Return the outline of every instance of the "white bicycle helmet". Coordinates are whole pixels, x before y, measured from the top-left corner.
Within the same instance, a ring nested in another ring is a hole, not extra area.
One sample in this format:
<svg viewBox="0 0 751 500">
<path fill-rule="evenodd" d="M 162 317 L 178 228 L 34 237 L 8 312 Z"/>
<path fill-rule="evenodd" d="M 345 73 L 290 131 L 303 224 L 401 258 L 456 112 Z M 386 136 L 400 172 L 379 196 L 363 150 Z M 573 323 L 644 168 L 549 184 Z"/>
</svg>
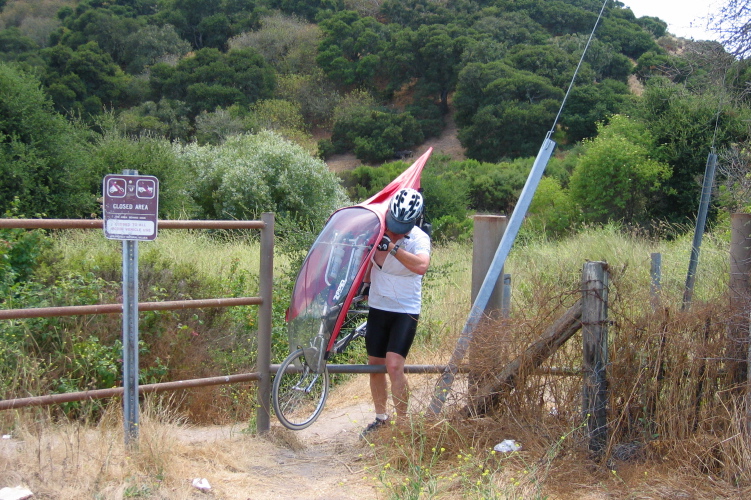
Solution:
<svg viewBox="0 0 751 500">
<path fill-rule="evenodd" d="M 404 188 L 397 192 L 392 199 L 386 218 L 386 223 L 387 229 L 396 234 L 408 234 L 414 226 L 423 209 L 423 200 L 422 196 L 417 190 L 410 188 Z"/>
</svg>

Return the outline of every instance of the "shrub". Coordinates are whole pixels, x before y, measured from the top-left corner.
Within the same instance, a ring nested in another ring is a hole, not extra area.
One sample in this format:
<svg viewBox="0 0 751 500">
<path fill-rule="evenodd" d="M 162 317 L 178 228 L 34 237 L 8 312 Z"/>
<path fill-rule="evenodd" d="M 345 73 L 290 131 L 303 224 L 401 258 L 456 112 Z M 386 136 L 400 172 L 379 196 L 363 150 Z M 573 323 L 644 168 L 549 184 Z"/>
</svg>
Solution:
<svg viewBox="0 0 751 500">
<path fill-rule="evenodd" d="M 312 157 L 301 147 L 282 138 L 274 132 L 264 131 L 254 135 L 249 134 L 230 137 L 221 146 L 175 145 L 176 152 L 181 162 L 185 163 L 193 180 L 188 189 L 190 194 L 200 208 L 202 217 L 224 219 L 230 218 L 246 220 L 259 218 L 262 212 L 275 212 L 278 219 L 292 219 L 302 225 L 309 223 L 320 228 L 333 210 L 347 204 L 346 196 L 336 177 L 321 160 Z"/>
<path fill-rule="evenodd" d="M 360 160 L 371 163 L 375 163 L 393 159 L 395 151 L 408 149 L 424 140 L 424 135 L 416 119 L 410 113 L 396 113 L 383 110 L 360 108 L 358 112 L 353 112 L 339 118 L 335 122 L 332 134 L 332 139 L 336 152 L 343 153 L 352 150 Z"/>
</svg>

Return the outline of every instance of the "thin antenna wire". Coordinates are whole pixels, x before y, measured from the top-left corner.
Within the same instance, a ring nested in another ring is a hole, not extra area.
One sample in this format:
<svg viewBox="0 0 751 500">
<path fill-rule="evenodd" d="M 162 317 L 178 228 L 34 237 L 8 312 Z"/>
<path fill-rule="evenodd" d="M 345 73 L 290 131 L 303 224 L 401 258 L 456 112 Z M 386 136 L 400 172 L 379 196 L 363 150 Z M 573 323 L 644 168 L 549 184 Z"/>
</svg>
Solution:
<svg viewBox="0 0 751 500">
<path fill-rule="evenodd" d="M 599 14 L 588 40 L 583 51 L 570 83 L 550 131 L 548 132 L 547 137 L 549 138 L 554 131 L 570 92 L 573 87 L 574 83 L 587 51 L 603 13 L 606 5 L 609 0 L 604 0 Z"/>
</svg>

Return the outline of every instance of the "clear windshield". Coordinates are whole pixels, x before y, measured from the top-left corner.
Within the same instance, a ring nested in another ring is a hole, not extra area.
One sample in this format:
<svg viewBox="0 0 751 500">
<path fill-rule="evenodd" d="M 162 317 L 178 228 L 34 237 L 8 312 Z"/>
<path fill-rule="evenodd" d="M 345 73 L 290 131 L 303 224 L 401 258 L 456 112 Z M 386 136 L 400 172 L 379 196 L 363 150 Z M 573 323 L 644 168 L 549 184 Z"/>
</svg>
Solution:
<svg viewBox="0 0 751 500">
<path fill-rule="evenodd" d="M 331 337 L 341 324 L 340 313 L 347 308 L 355 291 L 353 285 L 356 279 L 359 286 L 370 252 L 382 234 L 380 218 L 372 211 L 362 207 L 348 207 L 333 214 L 309 251 L 296 280 L 287 317 L 289 342 L 292 350 L 302 347 L 306 349 L 306 360 L 316 370 L 323 367 L 318 366 L 322 359 Z"/>
</svg>

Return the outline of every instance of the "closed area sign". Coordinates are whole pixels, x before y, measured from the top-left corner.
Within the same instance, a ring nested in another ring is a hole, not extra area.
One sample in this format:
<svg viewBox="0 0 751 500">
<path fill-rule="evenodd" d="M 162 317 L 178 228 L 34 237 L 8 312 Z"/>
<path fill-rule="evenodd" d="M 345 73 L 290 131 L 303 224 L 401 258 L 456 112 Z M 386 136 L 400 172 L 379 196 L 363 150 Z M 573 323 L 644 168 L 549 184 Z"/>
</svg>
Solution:
<svg viewBox="0 0 751 500">
<path fill-rule="evenodd" d="M 109 239 L 126 240 L 155 240 L 157 233 L 158 196 L 158 179 L 152 176 L 112 174 L 105 176 L 103 184 L 104 200 L 103 212 L 105 237 Z"/>
</svg>

